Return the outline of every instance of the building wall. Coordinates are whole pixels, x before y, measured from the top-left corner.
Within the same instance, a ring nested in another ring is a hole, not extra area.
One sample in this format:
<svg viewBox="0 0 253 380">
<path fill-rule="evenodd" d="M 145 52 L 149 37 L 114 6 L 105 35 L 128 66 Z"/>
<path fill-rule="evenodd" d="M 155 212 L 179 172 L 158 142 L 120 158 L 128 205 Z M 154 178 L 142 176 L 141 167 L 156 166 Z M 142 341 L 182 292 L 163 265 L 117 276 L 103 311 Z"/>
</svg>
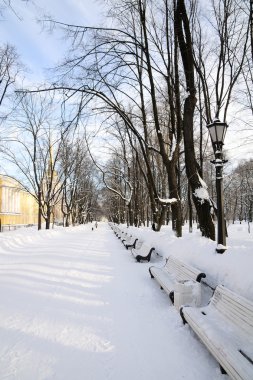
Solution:
<svg viewBox="0 0 253 380">
<path fill-rule="evenodd" d="M 37 224 L 38 212 L 38 206 L 36 200 L 27 192 L 21 189 L 21 187 L 18 182 L 11 178 L 10 177 L 1 175 L 0 178 L 0 217 L 1 225 L 18 225 Z"/>
</svg>

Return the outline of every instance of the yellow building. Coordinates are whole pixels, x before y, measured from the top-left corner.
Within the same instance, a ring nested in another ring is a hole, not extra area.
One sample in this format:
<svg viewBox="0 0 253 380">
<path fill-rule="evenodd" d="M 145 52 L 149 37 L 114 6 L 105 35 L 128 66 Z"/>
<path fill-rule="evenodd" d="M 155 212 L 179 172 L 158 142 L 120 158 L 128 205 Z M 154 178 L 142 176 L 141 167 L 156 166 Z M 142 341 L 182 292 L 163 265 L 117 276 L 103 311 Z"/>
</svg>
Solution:
<svg viewBox="0 0 253 380">
<path fill-rule="evenodd" d="M 4 175 L 0 175 L 0 222 L 2 230 L 9 226 L 19 226 L 31 224 L 37 224 L 38 220 L 38 206 L 36 201 L 31 194 L 24 190 L 18 182 L 13 179 L 9 177 Z"/>
</svg>

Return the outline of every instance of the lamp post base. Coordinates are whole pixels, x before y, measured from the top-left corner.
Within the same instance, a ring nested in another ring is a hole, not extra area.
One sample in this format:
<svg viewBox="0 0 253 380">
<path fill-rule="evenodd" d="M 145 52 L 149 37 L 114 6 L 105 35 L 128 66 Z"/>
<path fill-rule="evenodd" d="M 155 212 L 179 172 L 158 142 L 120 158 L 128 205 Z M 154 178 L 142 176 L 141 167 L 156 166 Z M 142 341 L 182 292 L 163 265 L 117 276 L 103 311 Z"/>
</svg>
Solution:
<svg viewBox="0 0 253 380">
<path fill-rule="evenodd" d="M 219 244 L 216 249 L 216 252 L 220 254 L 223 254 L 227 249 L 227 247 L 221 244 Z"/>
</svg>

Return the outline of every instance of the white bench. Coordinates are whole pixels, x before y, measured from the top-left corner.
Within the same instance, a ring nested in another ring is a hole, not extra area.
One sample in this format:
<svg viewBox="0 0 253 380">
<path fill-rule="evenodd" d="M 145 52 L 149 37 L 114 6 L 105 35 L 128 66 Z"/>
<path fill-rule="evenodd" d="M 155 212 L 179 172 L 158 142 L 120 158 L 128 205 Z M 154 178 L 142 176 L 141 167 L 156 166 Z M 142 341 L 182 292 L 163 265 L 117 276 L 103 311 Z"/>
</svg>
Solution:
<svg viewBox="0 0 253 380">
<path fill-rule="evenodd" d="M 175 283 L 179 281 L 187 280 L 191 280 L 199 282 L 201 281 L 201 279 L 206 277 L 205 273 L 204 273 L 197 269 L 177 259 L 171 255 L 167 260 L 166 264 L 161 268 L 155 267 L 153 266 L 149 268 L 149 271 L 151 278 L 155 278 L 160 285 L 161 289 L 163 289 L 169 296 L 173 304 L 174 302 L 174 293 Z"/>
<path fill-rule="evenodd" d="M 129 237 L 129 233 L 127 231 L 123 231 L 120 237 L 121 240 L 124 245 L 124 241 Z"/>
<path fill-rule="evenodd" d="M 129 236 L 127 239 L 122 241 L 124 245 L 127 248 L 125 249 L 134 248 L 136 247 L 136 243 L 138 240 L 139 239 L 133 236 Z"/>
<path fill-rule="evenodd" d="M 150 245 L 146 243 L 142 243 L 140 247 L 138 248 L 132 248 L 131 252 L 137 261 L 137 262 L 146 261 L 150 262 L 152 252 L 156 249 Z"/>
<path fill-rule="evenodd" d="M 125 234 L 126 233 L 124 229 L 121 229 L 119 228 L 116 234 L 116 237 L 117 235 L 118 239 L 122 239 L 122 238 Z"/>
<path fill-rule="evenodd" d="M 234 380 L 253 380 L 253 303 L 245 298 L 240 296 L 219 284 L 215 290 L 214 294 L 208 306 L 198 308 L 183 306 L 180 311 L 184 323 L 187 322 L 219 363 L 223 373 L 227 373 Z"/>
<path fill-rule="evenodd" d="M 119 234 L 121 230 L 120 230 L 118 226 L 114 226 L 113 229 L 114 232 L 117 237 L 118 232 Z"/>
<path fill-rule="evenodd" d="M 122 234 L 120 238 L 122 243 L 123 245 L 124 243 L 129 237 L 129 234 L 130 233 L 126 232 Z"/>
</svg>

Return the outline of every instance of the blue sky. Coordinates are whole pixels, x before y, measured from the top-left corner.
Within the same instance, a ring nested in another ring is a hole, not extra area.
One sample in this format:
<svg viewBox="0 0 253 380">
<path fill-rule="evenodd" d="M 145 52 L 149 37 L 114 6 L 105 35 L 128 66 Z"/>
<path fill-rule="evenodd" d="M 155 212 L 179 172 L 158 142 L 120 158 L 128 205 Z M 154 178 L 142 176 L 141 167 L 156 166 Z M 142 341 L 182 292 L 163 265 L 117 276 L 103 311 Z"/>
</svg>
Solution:
<svg viewBox="0 0 253 380">
<path fill-rule="evenodd" d="M 68 47 L 67 41 L 63 39 L 63 35 L 56 31 L 52 34 L 42 30 L 42 26 L 37 23 L 36 19 L 42 19 L 44 15 L 51 15 L 55 20 L 72 24 L 81 25 L 97 26 L 104 22 L 105 10 L 105 0 L 30 0 L 27 2 L 20 0 L 12 0 L 14 6 L 17 13 L 18 17 L 10 10 L 6 10 L 4 14 L 4 18 L 0 23 L 0 44 L 8 42 L 16 47 L 17 51 L 20 56 L 20 60 L 25 64 L 29 71 L 26 75 L 25 83 L 29 86 L 44 83 L 44 77 L 45 69 L 53 67 L 59 62 L 66 52 Z M 235 160 L 242 157 L 242 150 L 248 156 L 252 157 L 252 140 L 248 140 L 248 136 L 251 136 L 251 130 L 242 132 L 240 120 L 229 126 L 226 140 L 226 146 L 230 154 Z M 230 144 L 227 143 L 230 139 Z"/>
<path fill-rule="evenodd" d="M 42 26 L 38 24 L 37 20 L 42 19 L 44 15 L 51 15 L 54 20 L 68 23 L 82 25 L 97 25 L 101 23 L 105 12 L 103 7 L 104 1 L 98 0 L 31 0 L 27 3 L 21 0 L 12 0 L 17 16 L 10 10 L 5 10 L 3 19 L 0 23 L 0 44 L 9 43 L 15 46 L 22 62 L 26 65 L 30 72 L 26 74 L 27 80 L 38 82 L 43 81 L 44 69 L 49 67 L 53 67 L 61 58 L 67 49 L 67 43 L 62 39 L 62 35 L 56 31 L 52 34 L 42 30 Z"/>
</svg>

